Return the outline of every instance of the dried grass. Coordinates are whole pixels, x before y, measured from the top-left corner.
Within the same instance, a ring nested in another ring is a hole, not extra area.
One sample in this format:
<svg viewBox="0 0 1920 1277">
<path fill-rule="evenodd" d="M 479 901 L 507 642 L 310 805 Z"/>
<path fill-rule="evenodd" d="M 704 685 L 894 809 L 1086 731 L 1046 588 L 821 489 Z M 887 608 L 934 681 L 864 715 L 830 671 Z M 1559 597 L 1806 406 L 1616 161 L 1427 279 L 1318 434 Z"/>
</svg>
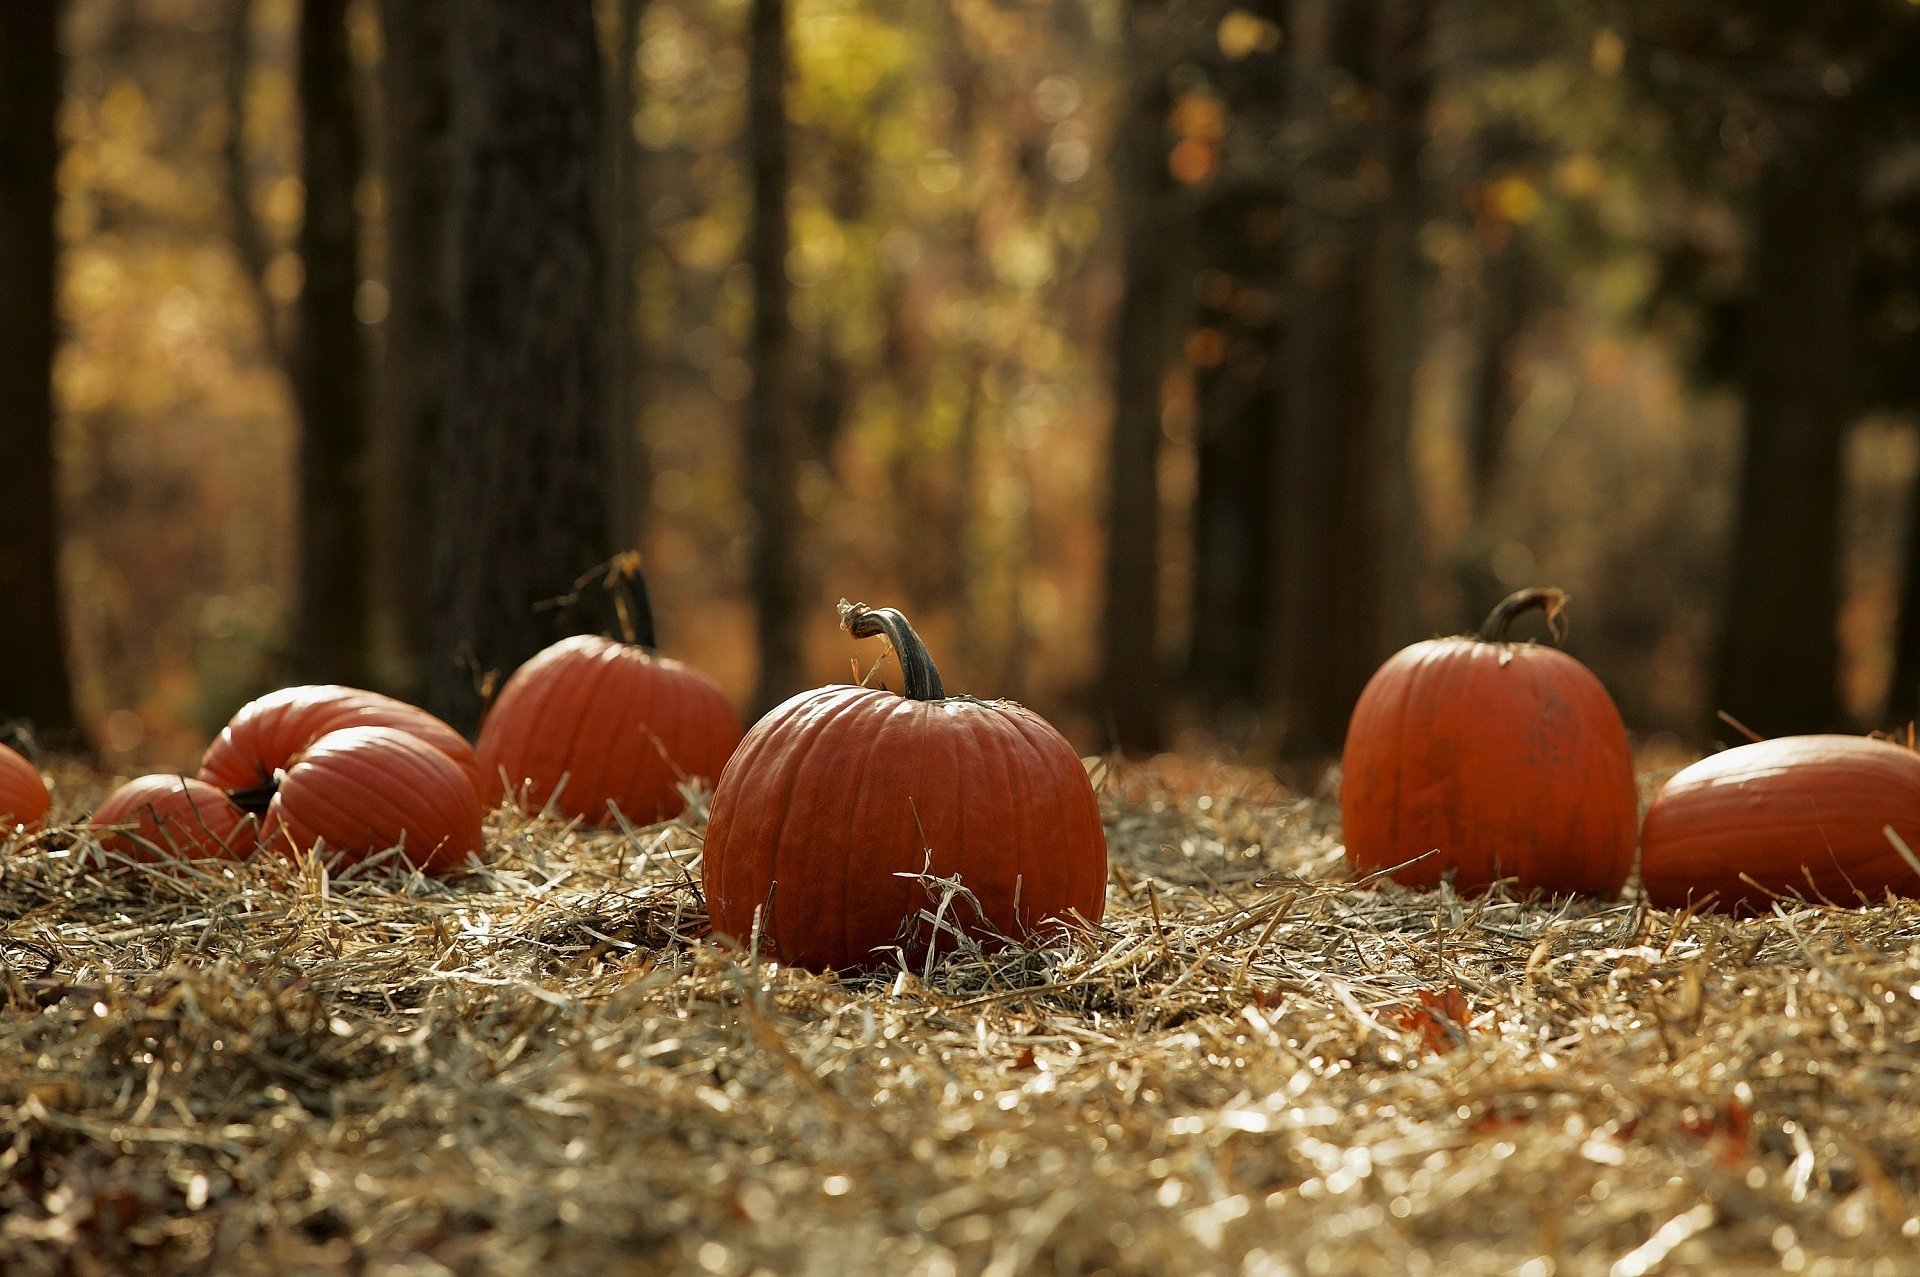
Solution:
<svg viewBox="0 0 1920 1277">
<path fill-rule="evenodd" d="M 1787 906 L 1757 920 L 1678 916 L 1638 907 L 1364 889 L 1347 881 L 1329 813 L 1242 772 L 1189 767 L 1103 777 L 1115 869 L 1105 925 L 1048 950 L 960 953 L 929 971 L 843 982 L 772 968 L 706 940 L 696 872 L 700 819 L 607 835 L 501 813 L 490 866 L 437 883 L 384 866 L 330 879 L 316 865 L 112 866 L 72 829 L 12 843 L 0 856 L 0 1270 L 9 1274 L 585 1272 L 1396 1274 L 1913 1273 L 1920 1263 L 1920 905 Z"/>
</svg>

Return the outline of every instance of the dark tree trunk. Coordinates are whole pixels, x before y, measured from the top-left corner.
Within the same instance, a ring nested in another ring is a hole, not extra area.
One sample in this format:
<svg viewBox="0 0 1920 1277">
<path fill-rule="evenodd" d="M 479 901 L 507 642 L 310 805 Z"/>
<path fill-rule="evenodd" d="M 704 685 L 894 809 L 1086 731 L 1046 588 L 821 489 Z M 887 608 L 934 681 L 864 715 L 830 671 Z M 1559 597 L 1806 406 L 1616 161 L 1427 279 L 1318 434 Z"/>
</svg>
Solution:
<svg viewBox="0 0 1920 1277">
<path fill-rule="evenodd" d="M 448 392 L 447 344 L 451 303 L 451 169 L 450 12 L 447 0 L 382 0 L 381 13 L 384 52 L 382 75 L 388 310 L 384 324 L 377 476 L 380 527 L 379 602 L 389 620 L 402 694 L 414 699 L 424 695 L 425 660 L 431 643 L 429 599 L 435 538 L 430 520 L 430 476 Z"/>
<path fill-rule="evenodd" d="M 1193 568 L 1188 676 L 1197 691 L 1217 709 L 1254 706 L 1259 681 L 1259 637 L 1269 619 L 1270 556 L 1275 548 L 1273 477 L 1284 469 L 1275 454 L 1282 420 L 1281 341 L 1278 318 L 1280 256 L 1276 239 L 1284 199 L 1278 190 L 1260 189 L 1206 211 L 1198 235 L 1206 265 L 1201 292 L 1203 307 L 1196 332 L 1196 486 L 1193 510 Z"/>
<path fill-rule="evenodd" d="M 1116 746 L 1133 752 L 1161 747 L 1165 731 L 1164 679 L 1158 643 L 1161 598 L 1159 472 L 1162 432 L 1162 386 L 1176 326 L 1185 327 L 1186 269 L 1182 261 L 1179 192 L 1168 165 L 1170 93 L 1166 71 L 1170 18 L 1165 0 L 1132 0 L 1127 9 L 1126 64 L 1130 80 L 1129 103 L 1115 136 L 1113 160 L 1122 238 L 1123 289 L 1116 316 L 1113 355 L 1113 423 L 1110 437 L 1099 698 Z"/>
<path fill-rule="evenodd" d="M 1475 331 L 1475 350 L 1464 425 L 1466 459 L 1472 509 L 1477 520 L 1488 514 L 1516 407 L 1513 377 L 1514 356 L 1533 310 L 1533 259 L 1522 230 L 1502 223 L 1500 242 L 1483 246 L 1480 288 L 1480 312 Z M 1470 610 L 1486 611 L 1485 601 L 1473 600 Z"/>
<path fill-rule="evenodd" d="M 745 489 L 753 515 L 750 581 L 760 666 L 753 706 L 762 713 L 804 685 L 800 520 L 795 490 L 801 452 L 791 393 L 788 254 L 789 126 L 785 97 L 788 74 L 785 0 L 753 0 L 749 22 L 749 93 L 747 131 L 752 198 L 752 224 L 748 252 L 753 294 L 753 314 L 748 353 L 755 378 L 744 409 L 742 436 Z"/>
<path fill-rule="evenodd" d="M 307 198 L 297 244 L 306 274 L 299 300 L 293 378 L 300 419 L 300 515 L 295 659 L 301 678 L 359 685 L 367 682 L 370 626 L 366 476 L 368 447 L 366 353 L 354 305 L 360 280 L 356 202 L 362 150 L 346 21 L 347 0 L 304 0 L 299 31 L 298 84 L 303 136 L 302 177 Z"/>
<path fill-rule="evenodd" d="M 430 707 L 464 729 L 473 726 L 481 708 L 474 675 L 507 673 L 555 637 L 551 618 L 535 613 L 536 603 L 564 594 L 579 575 L 611 554 L 606 501 L 605 241 L 599 180 L 601 67 L 590 0 L 463 0 L 454 7 L 454 186 L 455 302 L 451 317 L 451 391 L 434 468 L 434 642 L 427 680 Z"/>
<path fill-rule="evenodd" d="M 56 344 L 56 173 L 59 155 L 57 124 L 63 71 L 58 38 L 63 5 L 40 0 L 0 5 L 0 505 L 7 533 L 0 540 L 0 599 L 6 600 L 5 621 L 0 623 L 0 720 L 27 719 L 48 744 L 78 745 L 67 660 L 65 626 L 58 571 L 59 517 L 53 443 L 52 371 Z"/>
<path fill-rule="evenodd" d="M 650 466 L 640 431 L 637 388 L 640 364 L 637 281 L 640 252 L 641 213 L 637 197 L 637 170 L 640 157 L 632 125 L 637 107 L 635 77 L 640 24 L 646 0 L 615 0 L 610 36 L 607 116 L 603 133 L 610 276 L 607 329 L 609 352 L 609 516 L 613 544 L 623 549 L 639 546 L 650 484 Z"/>
<path fill-rule="evenodd" d="M 1757 183 L 1751 290 L 1745 309 L 1744 448 L 1735 515 L 1732 561 L 1711 709 L 1724 711 L 1766 736 L 1844 727 L 1838 684 L 1839 547 L 1844 432 L 1861 402 L 1852 337 L 1862 223 L 1860 160 L 1836 111 L 1808 111 L 1797 120 L 1782 113 L 1782 141 Z"/>
<path fill-rule="evenodd" d="M 1338 753 L 1357 693 L 1408 622 L 1404 603 L 1413 535 L 1406 456 L 1414 309 L 1413 236 L 1417 220 L 1417 168 L 1430 83 L 1426 51 L 1432 0 L 1382 0 L 1360 5 L 1301 0 L 1293 14 L 1297 115 L 1307 136 L 1291 238 L 1294 291 L 1288 324 L 1286 435 L 1279 457 L 1275 614 L 1269 632 L 1270 700 L 1281 711 L 1287 753 L 1304 758 Z M 1372 110 L 1358 123 L 1336 105 L 1354 92 L 1365 94 Z"/>
<path fill-rule="evenodd" d="M 1890 729 L 1902 729 L 1920 719 L 1920 482 L 1916 482 L 1909 496 L 1908 525 L 1894 640 L 1893 660 L 1881 725 Z"/>
</svg>

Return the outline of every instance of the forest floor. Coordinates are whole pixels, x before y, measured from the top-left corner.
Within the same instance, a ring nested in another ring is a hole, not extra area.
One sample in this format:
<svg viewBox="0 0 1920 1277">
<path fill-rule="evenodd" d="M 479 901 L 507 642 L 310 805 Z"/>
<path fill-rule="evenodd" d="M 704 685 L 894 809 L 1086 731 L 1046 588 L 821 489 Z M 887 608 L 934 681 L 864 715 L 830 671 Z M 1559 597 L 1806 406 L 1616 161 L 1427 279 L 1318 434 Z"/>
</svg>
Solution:
<svg viewBox="0 0 1920 1277">
<path fill-rule="evenodd" d="M 1754 920 L 1679 916 L 1627 904 L 1475 900 L 1350 882 L 1331 813 L 1246 771 L 1168 763 L 1100 777 L 1115 865 L 1104 925 L 1048 950 L 958 954 L 927 971 L 845 982 L 770 967 L 706 940 L 696 872 L 701 815 L 634 833 L 592 833 L 501 812 L 490 866 L 439 883 L 375 867 L 337 877 L 271 861 L 193 873 L 103 865 L 97 846 L 58 829 L 0 852 L 0 1271 L 36 1273 L 864 1273 L 1393 1274 L 1912 1273 L 1920 1269 L 1920 903 L 1851 910 L 1795 905 Z M 73 812 L 92 780 L 62 784 Z"/>
</svg>

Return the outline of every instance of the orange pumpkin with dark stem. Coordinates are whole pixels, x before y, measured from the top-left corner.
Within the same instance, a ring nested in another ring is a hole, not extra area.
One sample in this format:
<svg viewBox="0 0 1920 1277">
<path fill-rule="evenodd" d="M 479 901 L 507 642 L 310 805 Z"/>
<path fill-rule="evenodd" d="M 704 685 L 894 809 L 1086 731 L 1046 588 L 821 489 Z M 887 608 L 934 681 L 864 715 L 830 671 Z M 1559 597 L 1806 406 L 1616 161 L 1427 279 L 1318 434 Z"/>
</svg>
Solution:
<svg viewBox="0 0 1920 1277">
<path fill-rule="evenodd" d="M 1033 936 L 1076 916 L 1094 923 L 1102 916 L 1107 868 L 1106 845 L 1098 804 L 1083 765 L 1071 746 L 1044 720 L 1017 704 L 947 696 L 925 647 L 899 612 L 841 603 L 843 626 L 857 638 L 885 634 L 900 660 L 906 695 L 879 688 L 836 686 L 798 694 L 770 712 L 749 732 L 715 786 L 702 863 L 702 881 L 714 930 L 746 944 L 759 923 L 763 952 L 789 964 L 816 969 L 853 969 L 885 962 L 895 948 L 912 964 L 952 943 L 930 933 L 918 915 L 938 904 L 935 878 L 956 879 L 979 907 L 956 897 L 945 910 L 945 920 L 972 935 Z"/>
<path fill-rule="evenodd" d="M 16 825 L 30 831 L 39 828 L 51 806 L 51 797 L 39 772 L 29 760 L 9 747 L 0 744 L 0 833 L 10 832 Z"/>
<path fill-rule="evenodd" d="M 1667 781 L 1647 811 L 1641 834 L 1641 876 L 1650 903 L 1676 909 L 1694 904 L 1737 913 L 1764 910 L 1779 896 L 1852 905 L 1882 900 L 1887 893 L 1920 897 L 1920 873 L 1887 835 L 1888 827 L 1913 851 L 1920 850 L 1920 754 L 1884 740 L 1838 735 L 1781 737 L 1725 750 L 1682 769 Z"/>
<path fill-rule="evenodd" d="M 336 865 L 349 865 L 395 847 L 407 863 L 430 874 L 453 869 L 483 850 L 482 807 L 468 777 L 441 751 L 403 730 L 382 725 L 346 728 L 323 736 L 282 771 L 265 811 L 262 843 L 284 854 L 296 855 L 319 849 Z"/>
<path fill-rule="evenodd" d="M 451 726 L 423 709 L 379 693 L 335 685 L 305 685 L 278 690 L 244 705 L 204 753 L 199 778 L 231 793 L 270 785 L 276 773 L 330 731 L 359 726 L 386 726 L 406 731 L 447 755 L 478 789 L 482 777 L 473 746 Z"/>
<path fill-rule="evenodd" d="M 127 782 L 105 799 L 88 821 L 104 848 L 136 860 L 153 861 L 169 856 L 181 859 L 244 859 L 257 847 L 259 822 L 232 802 L 224 791 L 196 778 L 171 775 L 147 775 Z"/>
<path fill-rule="evenodd" d="M 1527 610 L 1544 610 L 1554 630 L 1566 596 L 1556 589 L 1519 590 L 1496 607 L 1478 635 L 1418 642 L 1391 657 L 1368 682 L 1353 712 L 1342 761 L 1341 810 L 1348 860 L 1359 875 L 1381 872 L 1406 885 L 1432 886 L 1450 873 L 1458 890 L 1473 892 L 1509 876 L 1523 889 L 1614 895 L 1631 870 L 1639 810 L 1630 747 L 1621 717 L 1600 681 L 1581 662 L 1554 648 L 1508 641 L 1509 626 Z"/>
<path fill-rule="evenodd" d="M 514 672 L 485 716 L 477 741 L 483 796 L 491 806 L 509 795 L 528 811 L 547 809 L 605 828 L 616 824 L 615 809 L 630 822 L 644 826 L 677 815 L 685 804 L 677 786 L 686 779 L 716 779 L 742 735 L 740 719 L 720 686 L 702 671 L 656 653 L 652 612 L 636 556 L 621 556 L 606 568 L 603 581 L 614 594 L 627 642 L 591 635 L 566 638 L 544 649 Z"/>
</svg>

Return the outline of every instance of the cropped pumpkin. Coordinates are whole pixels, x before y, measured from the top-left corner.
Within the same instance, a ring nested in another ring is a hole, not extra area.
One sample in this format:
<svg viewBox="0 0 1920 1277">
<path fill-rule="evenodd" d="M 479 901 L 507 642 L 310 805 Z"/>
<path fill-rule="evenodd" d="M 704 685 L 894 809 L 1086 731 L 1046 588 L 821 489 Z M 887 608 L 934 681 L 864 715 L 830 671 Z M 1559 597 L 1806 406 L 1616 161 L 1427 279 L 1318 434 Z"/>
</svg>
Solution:
<svg viewBox="0 0 1920 1277">
<path fill-rule="evenodd" d="M 1418 642 L 1391 657 L 1370 679 L 1353 711 L 1342 761 L 1341 808 L 1347 856 L 1356 874 L 1382 873 L 1407 886 L 1432 886 L 1449 874 L 1460 891 L 1475 892 L 1509 876 L 1523 889 L 1614 895 L 1631 870 L 1639 808 L 1629 743 L 1619 712 L 1599 680 L 1578 660 L 1555 648 L 1509 641 L 1508 630 L 1519 615 L 1539 608 L 1555 623 L 1566 597 L 1556 589 L 1518 591 L 1496 607 L 1479 634 Z"/>
<path fill-rule="evenodd" d="M 481 771 L 472 745 L 451 726 L 423 709 L 380 693 L 336 685 L 304 685 L 277 690 L 243 706 L 204 753 L 199 778 L 229 792 L 246 791 L 270 785 L 275 774 L 330 731 L 359 726 L 384 726 L 406 731 L 448 756 L 478 790 Z"/>
<path fill-rule="evenodd" d="M 608 586 L 619 593 L 628 642 L 591 634 L 567 638 L 544 649 L 514 672 L 485 716 L 477 741 L 483 796 L 491 807 L 510 795 L 529 812 L 547 809 L 605 828 L 617 824 L 615 812 L 641 826 L 676 816 L 685 805 L 678 786 L 684 779 L 716 779 L 742 735 L 740 719 L 720 686 L 701 670 L 656 653 L 652 614 L 643 578 L 634 559 L 623 555 L 605 573 Z"/>
<path fill-rule="evenodd" d="M 842 603 L 842 625 L 857 638 L 885 634 L 901 662 L 906 694 L 870 687 L 834 686 L 799 694 L 768 713 L 746 736 L 715 787 L 702 864 L 702 881 L 714 930 L 745 944 L 759 929 L 762 951 L 788 964 L 815 969 L 855 969 L 884 962 L 895 949 L 913 963 L 951 945 L 919 917 L 938 904 L 938 879 L 956 879 L 973 900 L 948 900 L 944 920 L 970 936 L 1031 937 L 1074 917 L 1097 923 L 1103 911 L 1108 854 L 1097 801 L 1076 751 L 1045 720 L 1015 703 L 946 695 L 927 649 L 899 612 Z"/>
<path fill-rule="evenodd" d="M 1678 908 L 1693 904 L 1731 912 L 1766 910 L 1775 898 L 1793 896 L 1850 905 L 1883 899 L 1886 893 L 1920 897 L 1920 874 L 1885 833 L 1889 827 L 1913 849 L 1920 849 L 1920 754 L 1886 741 L 1838 734 L 1778 738 L 1728 749 L 1682 769 L 1668 780 L 1648 809 L 1641 836 L 1641 876 L 1650 904 Z"/>
<path fill-rule="evenodd" d="M 407 864 L 434 874 L 455 868 L 483 849 L 482 810 L 470 779 L 446 754 L 407 731 L 385 725 L 344 728 L 321 737 L 284 768 L 265 811 L 262 843 L 288 856 L 318 850 L 336 866 L 350 865 L 396 847 Z"/>
<path fill-rule="evenodd" d="M 0 833 L 9 832 L 17 826 L 31 831 L 40 827 L 51 805 L 50 795 L 39 772 L 29 760 L 9 747 L 0 744 Z"/>
<path fill-rule="evenodd" d="M 251 854 L 258 842 L 259 822 L 232 802 L 224 791 L 196 778 L 170 775 L 146 775 L 127 782 L 106 798 L 88 820 L 103 848 L 136 860 L 151 861 L 167 857 L 182 859 L 242 859 Z"/>
</svg>

